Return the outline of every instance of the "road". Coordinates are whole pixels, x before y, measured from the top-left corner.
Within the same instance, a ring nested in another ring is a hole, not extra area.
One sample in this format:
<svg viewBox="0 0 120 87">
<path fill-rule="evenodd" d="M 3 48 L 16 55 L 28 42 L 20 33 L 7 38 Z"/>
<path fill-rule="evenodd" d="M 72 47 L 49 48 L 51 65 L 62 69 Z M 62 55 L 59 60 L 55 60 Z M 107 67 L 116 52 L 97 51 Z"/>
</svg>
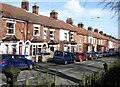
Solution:
<svg viewBox="0 0 120 87">
<path fill-rule="evenodd" d="M 37 84 L 37 79 L 35 78 L 38 78 L 38 73 L 41 72 L 42 74 L 42 76 L 41 76 L 44 81 L 45 79 L 45 73 L 48 72 L 49 74 L 49 78 L 52 79 L 54 78 L 54 75 L 56 75 L 56 85 L 60 85 L 62 82 L 62 85 L 76 85 L 74 84 L 79 83 L 82 78 L 82 77 L 84 73 L 91 76 L 92 74 L 101 71 L 99 70 L 103 70 L 103 65 L 104 63 L 108 63 L 109 64 L 113 62 L 116 58 L 110 57 L 105 57 L 107 58 L 102 58 L 91 60 L 79 62 L 69 64 L 65 65 L 53 63 L 48 62 L 46 63 L 37 63 L 37 68 L 34 69 L 36 70 L 25 70 L 20 73 L 18 79 L 18 81 L 20 85 L 23 84 L 25 85 L 25 81 L 27 76 L 30 80 L 29 83 L 31 83 L 33 85 Z M 2 73 L 2 83 L 0 84 L 6 84 L 6 79 L 4 75 Z"/>
<path fill-rule="evenodd" d="M 41 64 L 37 64 L 40 66 L 44 67 L 44 72 L 45 70 L 52 73 L 56 73 L 58 77 L 63 78 L 61 79 L 66 79 L 64 80 L 58 80 L 57 84 L 60 84 L 61 83 L 65 85 L 72 84 L 74 84 L 79 83 L 82 78 L 83 74 L 92 75 L 94 73 L 96 73 L 103 69 L 103 64 L 106 63 L 110 64 L 111 63 L 116 59 L 114 58 L 112 58 L 108 57 L 110 58 L 106 57 L 108 58 L 103 58 L 91 60 L 79 62 L 69 64 L 65 65 L 62 65 L 53 63 Z M 41 70 L 41 67 L 37 69 L 37 70 Z"/>
</svg>

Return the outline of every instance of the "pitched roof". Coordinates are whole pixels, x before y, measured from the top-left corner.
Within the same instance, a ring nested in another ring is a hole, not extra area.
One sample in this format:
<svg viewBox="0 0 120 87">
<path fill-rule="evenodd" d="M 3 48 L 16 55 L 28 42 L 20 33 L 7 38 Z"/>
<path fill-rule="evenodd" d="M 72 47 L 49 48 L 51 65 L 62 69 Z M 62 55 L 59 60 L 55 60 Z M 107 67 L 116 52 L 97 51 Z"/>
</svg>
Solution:
<svg viewBox="0 0 120 87">
<path fill-rule="evenodd" d="M 44 26 L 56 28 L 60 28 L 69 30 L 73 31 L 74 31 L 76 30 L 72 30 L 71 26 L 70 25 L 66 23 L 61 20 L 56 20 L 53 18 L 41 15 L 33 14 L 35 13 L 28 12 L 21 8 L 16 7 L 11 5 L 1 3 L 0 4 L 2 4 L 2 9 L 3 13 L 2 16 L 6 18 L 9 18 L 21 20 L 31 22 L 44 25 Z"/>
<path fill-rule="evenodd" d="M 34 23 L 43 25 L 48 27 L 60 29 L 64 29 L 76 32 L 79 34 L 89 36 L 91 35 L 91 31 L 89 31 L 85 29 L 80 28 L 74 25 L 69 25 L 71 24 L 65 23 L 65 22 L 61 20 L 57 20 L 53 18 L 45 16 L 32 13 L 25 10 L 21 8 L 20 8 L 10 5 L 2 3 L 0 3 L 2 5 L 2 9 L 3 13 L 2 12 L 2 17 L 8 18 L 21 20 Z M 93 37 L 104 39 L 107 39 L 108 41 L 108 37 L 107 37 L 103 35 L 97 34 L 99 33 L 92 32 Z"/>
</svg>

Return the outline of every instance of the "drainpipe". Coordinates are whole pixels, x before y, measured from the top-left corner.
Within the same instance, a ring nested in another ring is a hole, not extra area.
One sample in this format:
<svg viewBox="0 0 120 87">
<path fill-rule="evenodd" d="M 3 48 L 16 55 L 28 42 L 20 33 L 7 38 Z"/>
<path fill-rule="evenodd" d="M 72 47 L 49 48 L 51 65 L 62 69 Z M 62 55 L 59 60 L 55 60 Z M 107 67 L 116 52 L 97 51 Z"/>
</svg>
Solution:
<svg viewBox="0 0 120 87">
<path fill-rule="evenodd" d="M 27 36 L 28 26 L 28 21 L 25 22 L 24 33 L 24 44 L 27 40 Z M 26 54 L 26 46 L 25 44 L 24 50 L 24 54 Z"/>
</svg>

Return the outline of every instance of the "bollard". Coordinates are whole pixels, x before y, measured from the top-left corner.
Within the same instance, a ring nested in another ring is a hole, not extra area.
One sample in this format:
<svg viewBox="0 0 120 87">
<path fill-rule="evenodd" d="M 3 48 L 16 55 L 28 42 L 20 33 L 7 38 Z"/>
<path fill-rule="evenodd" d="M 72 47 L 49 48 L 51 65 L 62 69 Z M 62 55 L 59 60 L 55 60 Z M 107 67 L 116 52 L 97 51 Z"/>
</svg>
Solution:
<svg viewBox="0 0 120 87">
<path fill-rule="evenodd" d="M 108 64 L 106 63 L 103 64 L 105 72 L 109 71 L 108 70 Z"/>
</svg>

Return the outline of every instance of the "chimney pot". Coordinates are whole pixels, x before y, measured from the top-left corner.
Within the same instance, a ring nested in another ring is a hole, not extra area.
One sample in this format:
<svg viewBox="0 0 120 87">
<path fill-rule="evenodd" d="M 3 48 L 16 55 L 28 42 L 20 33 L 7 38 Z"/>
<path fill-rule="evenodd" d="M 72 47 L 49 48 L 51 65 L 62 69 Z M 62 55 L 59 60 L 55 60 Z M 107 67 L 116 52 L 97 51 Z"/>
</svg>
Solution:
<svg viewBox="0 0 120 87">
<path fill-rule="evenodd" d="M 83 28 L 84 28 L 84 25 L 81 21 L 79 24 L 78 22 L 78 27 Z"/>
<path fill-rule="evenodd" d="M 32 12 L 36 14 L 40 13 L 39 12 L 39 6 L 35 3 L 32 8 L 33 9 Z"/>
<path fill-rule="evenodd" d="M 98 29 L 94 29 L 94 32 L 98 33 Z"/>
<path fill-rule="evenodd" d="M 107 34 L 105 33 L 102 35 L 107 36 Z"/>
<path fill-rule="evenodd" d="M 73 25 L 73 21 L 72 18 L 67 18 L 66 23 Z"/>
<path fill-rule="evenodd" d="M 58 13 L 54 10 L 53 9 L 50 13 L 50 17 L 56 19 L 58 19 Z"/>
<path fill-rule="evenodd" d="M 88 30 L 92 31 L 92 27 L 88 27 Z"/>
<path fill-rule="evenodd" d="M 103 31 L 98 32 L 102 35 L 103 33 Z"/>
<path fill-rule="evenodd" d="M 28 11 L 29 9 L 29 0 L 22 0 L 21 7 L 22 8 Z"/>
</svg>

